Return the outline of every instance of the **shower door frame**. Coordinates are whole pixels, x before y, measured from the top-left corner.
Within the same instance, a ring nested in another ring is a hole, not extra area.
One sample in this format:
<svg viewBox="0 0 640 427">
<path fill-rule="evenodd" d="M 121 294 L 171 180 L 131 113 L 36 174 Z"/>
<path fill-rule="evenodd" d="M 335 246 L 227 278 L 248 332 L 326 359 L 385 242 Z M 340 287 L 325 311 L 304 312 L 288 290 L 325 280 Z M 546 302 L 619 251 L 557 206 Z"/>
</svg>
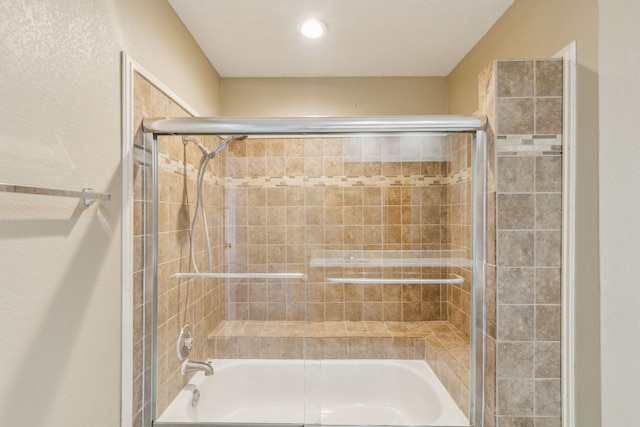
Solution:
<svg viewBox="0 0 640 427">
<path fill-rule="evenodd" d="M 486 315 L 485 298 L 486 276 L 487 208 L 486 184 L 487 176 L 487 155 L 486 118 L 470 116 L 361 116 L 352 117 L 220 118 L 190 117 L 186 118 L 147 118 L 143 120 L 143 139 L 145 156 L 151 163 L 151 236 L 147 241 L 146 256 L 151 258 L 150 268 L 145 269 L 145 281 L 153 285 L 147 288 L 147 301 L 151 301 L 150 312 L 145 311 L 145 323 L 149 322 L 152 326 L 151 377 L 145 376 L 143 402 L 151 402 L 151 419 L 148 427 L 156 424 L 157 352 L 157 336 L 158 216 L 158 137 L 164 135 L 237 135 L 260 136 L 366 135 L 457 133 L 472 133 L 472 201 L 471 224 L 472 243 L 471 248 L 471 298 L 470 353 L 473 357 L 470 367 L 470 426 L 484 427 L 484 392 Z M 218 426 L 228 425 L 235 427 L 241 424 L 227 424 L 213 423 Z M 274 424 L 251 424 L 258 426 L 274 427 Z M 184 423 L 189 427 L 199 425 L 196 423 Z M 175 427 L 179 424 L 171 423 Z"/>
</svg>

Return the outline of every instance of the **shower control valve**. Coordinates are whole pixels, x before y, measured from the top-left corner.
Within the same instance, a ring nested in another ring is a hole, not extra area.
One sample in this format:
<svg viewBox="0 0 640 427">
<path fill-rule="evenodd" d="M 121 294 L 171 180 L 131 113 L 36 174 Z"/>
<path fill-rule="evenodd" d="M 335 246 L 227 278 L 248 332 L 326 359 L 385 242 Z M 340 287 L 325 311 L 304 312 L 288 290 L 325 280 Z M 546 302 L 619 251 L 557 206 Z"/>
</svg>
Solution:
<svg viewBox="0 0 640 427">
<path fill-rule="evenodd" d="M 177 348 L 176 348 L 179 361 L 185 361 L 189 356 L 193 348 L 194 340 L 191 326 L 187 324 L 182 327 L 176 345 L 177 343 Z"/>
</svg>

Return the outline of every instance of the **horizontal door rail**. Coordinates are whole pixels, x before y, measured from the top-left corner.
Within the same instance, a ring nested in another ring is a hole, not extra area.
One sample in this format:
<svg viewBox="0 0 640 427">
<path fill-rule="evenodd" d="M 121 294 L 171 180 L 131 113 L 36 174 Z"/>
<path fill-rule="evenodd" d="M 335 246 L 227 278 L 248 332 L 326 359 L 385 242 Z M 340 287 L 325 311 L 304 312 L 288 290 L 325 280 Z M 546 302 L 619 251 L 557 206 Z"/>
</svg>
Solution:
<svg viewBox="0 0 640 427">
<path fill-rule="evenodd" d="M 395 279 L 387 278 L 328 278 L 327 281 L 333 283 L 362 284 L 460 284 L 464 283 L 465 279 L 457 274 L 451 274 L 455 278 L 445 279 L 429 279 L 401 278 L 393 278 Z"/>
<path fill-rule="evenodd" d="M 109 201 L 111 197 L 110 193 L 94 193 L 92 188 L 84 188 L 80 191 L 65 190 L 28 186 L 9 184 L 0 183 L 0 192 L 16 193 L 38 195 L 54 196 L 76 198 L 80 198 L 85 206 L 91 206 L 96 201 Z"/>
<path fill-rule="evenodd" d="M 307 281 L 307 275 L 302 273 L 177 273 L 169 276 L 170 279 L 179 278 L 219 278 L 248 279 L 257 279 L 261 278 L 268 279 L 302 279 L 303 281 Z"/>
<path fill-rule="evenodd" d="M 202 117 L 172 118 L 144 118 L 143 123 L 144 132 L 159 134 L 188 134 L 203 135 L 207 134 L 228 135 L 278 135 L 321 134 L 384 133 L 412 132 L 416 133 L 429 132 L 473 132 L 486 129 L 486 117 L 482 116 L 426 116 L 378 116 L 346 117 L 294 117 L 272 118 Z"/>
</svg>

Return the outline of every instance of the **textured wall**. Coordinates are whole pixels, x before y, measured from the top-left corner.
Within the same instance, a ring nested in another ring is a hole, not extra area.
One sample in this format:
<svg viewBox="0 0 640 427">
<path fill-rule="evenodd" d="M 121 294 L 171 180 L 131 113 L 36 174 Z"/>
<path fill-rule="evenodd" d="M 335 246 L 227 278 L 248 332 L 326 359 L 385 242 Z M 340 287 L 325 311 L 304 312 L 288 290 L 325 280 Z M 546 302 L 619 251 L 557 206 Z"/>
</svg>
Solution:
<svg viewBox="0 0 640 427">
<path fill-rule="evenodd" d="M 166 2 L 114 0 L 29 0 L 0 2 L 0 53 L 3 59 L 0 68 L 0 182 L 78 190 L 86 186 L 112 194 L 111 201 L 99 203 L 86 209 L 73 199 L 0 194 L 0 253 L 3 275 L 0 279 L 0 312 L 2 359 L 0 366 L 0 424 L 8 426 L 116 426 L 120 423 L 121 307 L 120 265 L 121 231 L 121 86 L 120 55 L 123 50 L 169 85 L 203 114 L 217 114 L 218 77 Z M 22 392 L 25 384 L 38 385 L 29 388 L 27 400 Z"/>
<path fill-rule="evenodd" d="M 637 25 L 635 18 L 640 15 L 640 4 L 633 0 L 599 2 L 600 16 L 600 59 L 601 83 L 600 88 L 601 140 L 606 149 L 602 150 L 600 158 L 600 175 L 601 193 L 600 210 L 602 218 L 600 232 L 601 245 L 602 317 L 602 426 L 630 426 L 635 424 L 635 392 L 640 386 L 640 342 L 636 325 L 640 324 L 638 305 L 640 298 L 640 289 L 637 285 L 637 256 L 640 251 L 640 234 L 638 224 L 640 176 L 638 172 L 639 147 L 637 140 L 640 131 L 638 94 L 640 90 L 640 58 L 637 54 L 637 47 L 640 43 L 640 29 Z"/>
</svg>

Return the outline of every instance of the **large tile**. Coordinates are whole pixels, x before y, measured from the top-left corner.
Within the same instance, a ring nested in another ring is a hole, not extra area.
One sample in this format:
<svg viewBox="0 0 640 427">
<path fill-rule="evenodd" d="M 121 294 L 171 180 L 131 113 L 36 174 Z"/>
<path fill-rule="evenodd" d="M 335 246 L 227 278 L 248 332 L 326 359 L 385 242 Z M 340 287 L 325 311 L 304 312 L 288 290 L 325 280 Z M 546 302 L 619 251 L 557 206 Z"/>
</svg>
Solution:
<svg viewBox="0 0 640 427">
<path fill-rule="evenodd" d="M 525 416 L 534 414 L 534 381 L 530 379 L 499 379 L 497 382 L 497 394 L 498 398 L 497 407 L 497 412 L 498 416 L 505 415 L 512 415 Z"/>
<path fill-rule="evenodd" d="M 535 199 L 533 194 L 499 194 L 497 200 L 497 224 L 498 230 L 519 229 L 534 229 L 534 223 Z"/>
<path fill-rule="evenodd" d="M 501 379 L 510 378 L 532 378 L 534 373 L 534 346 L 532 342 L 503 342 L 497 344 L 497 377 Z"/>
<path fill-rule="evenodd" d="M 562 224 L 562 193 L 543 193 L 535 195 L 535 228 L 539 230 L 543 229 L 547 230 L 554 229 L 560 229 Z"/>
<path fill-rule="evenodd" d="M 500 135 L 513 134 L 534 134 L 534 98 L 498 98 L 496 102 L 497 126 L 496 133 Z"/>
<path fill-rule="evenodd" d="M 516 192 L 520 193 L 525 192 L 533 192 L 535 188 L 535 158 L 531 156 L 521 156 L 517 157 L 509 156 L 499 156 L 497 160 L 497 189 L 499 193 L 503 193 Z"/>
<path fill-rule="evenodd" d="M 559 379 L 561 374 L 561 346 L 560 342 L 535 342 L 535 377 L 538 379 Z"/>
<path fill-rule="evenodd" d="M 538 304 L 561 304 L 561 268 L 536 268 L 535 289 L 535 302 Z"/>
<path fill-rule="evenodd" d="M 534 320 L 534 305 L 498 305 L 498 341 L 532 341 L 534 338 L 535 327 Z"/>
<path fill-rule="evenodd" d="M 497 265 L 507 267 L 526 267 L 534 265 L 534 232 L 530 231 L 498 231 L 497 236 Z"/>
<path fill-rule="evenodd" d="M 553 192 L 558 193 L 562 191 L 562 156 L 537 156 L 535 159 L 535 192 Z"/>
<path fill-rule="evenodd" d="M 503 304 L 534 304 L 534 299 L 535 284 L 534 277 L 534 268 L 516 268 L 498 267 L 497 272 L 498 303 Z"/>
<path fill-rule="evenodd" d="M 561 305 L 536 305 L 536 314 L 535 337 L 536 341 L 560 341 L 561 337 Z"/>
<path fill-rule="evenodd" d="M 535 96 L 539 97 L 548 96 L 563 96 L 563 64 L 562 60 L 538 60 L 535 64 Z"/>
<path fill-rule="evenodd" d="M 532 97 L 534 94 L 534 61 L 497 61 L 497 76 L 496 81 L 498 97 Z"/>
<path fill-rule="evenodd" d="M 560 231 L 537 231 L 535 234 L 535 265 L 538 267 L 560 267 L 562 259 L 562 235 Z"/>
<path fill-rule="evenodd" d="M 562 98 L 536 98 L 535 103 L 535 134 L 562 134 L 563 102 Z"/>
<path fill-rule="evenodd" d="M 542 416 L 560 416 L 562 411 L 561 398 L 561 389 L 560 380 L 535 380 L 535 415 Z"/>
</svg>

